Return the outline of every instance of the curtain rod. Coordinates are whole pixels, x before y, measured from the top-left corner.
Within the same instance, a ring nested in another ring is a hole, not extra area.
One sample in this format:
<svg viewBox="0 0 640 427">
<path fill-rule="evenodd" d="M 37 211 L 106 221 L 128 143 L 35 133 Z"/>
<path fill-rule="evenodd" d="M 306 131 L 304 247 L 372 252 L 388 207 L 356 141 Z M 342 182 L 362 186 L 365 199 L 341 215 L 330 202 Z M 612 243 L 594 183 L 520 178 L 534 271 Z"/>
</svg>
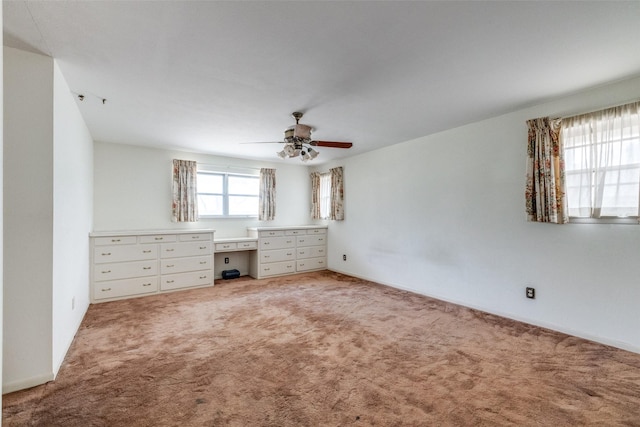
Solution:
<svg viewBox="0 0 640 427">
<path fill-rule="evenodd" d="M 595 110 L 586 111 L 586 112 L 572 114 L 559 117 L 559 118 L 563 119 L 567 119 L 568 118 L 573 117 L 590 114 L 609 109 L 627 105 L 640 102 L 640 99 L 636 99 L 636 100 L 624 102 L 620 104 L 611 105 L 607 107 L 599 108 Z"/>
<path fill-rule="evenodd" d="M 201 165 L 205 167 L 221 169 L 226 169 L 247 170 L 261 170 L 261 168 L 250 167 L 246 166 L 222 165 L 218 165 L 203 163 L 198 162 L 198 165 Z"/>
</svg>

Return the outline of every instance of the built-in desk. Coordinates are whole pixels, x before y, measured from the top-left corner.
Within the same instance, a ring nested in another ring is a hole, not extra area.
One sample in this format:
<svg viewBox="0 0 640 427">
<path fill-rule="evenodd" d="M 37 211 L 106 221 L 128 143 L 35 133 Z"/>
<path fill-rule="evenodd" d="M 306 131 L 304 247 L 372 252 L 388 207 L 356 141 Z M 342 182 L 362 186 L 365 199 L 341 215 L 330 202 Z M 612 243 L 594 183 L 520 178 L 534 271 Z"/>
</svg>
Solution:
<svg viewBox="0 0 640 427">
<path fill-rule="evenodd" d="M 214 263 L 215 269 L 214 274 L 216 279 L 222 278 L 222 271 L 226 270 L 235 269 L 239 270 L 241 275 L 249 275 L 249 265 L 250 253 L 256 251 L 258 247 L 258 239 L 255 237 L 234 237 L 232 238 L 214 238 Z"/>
</svg>

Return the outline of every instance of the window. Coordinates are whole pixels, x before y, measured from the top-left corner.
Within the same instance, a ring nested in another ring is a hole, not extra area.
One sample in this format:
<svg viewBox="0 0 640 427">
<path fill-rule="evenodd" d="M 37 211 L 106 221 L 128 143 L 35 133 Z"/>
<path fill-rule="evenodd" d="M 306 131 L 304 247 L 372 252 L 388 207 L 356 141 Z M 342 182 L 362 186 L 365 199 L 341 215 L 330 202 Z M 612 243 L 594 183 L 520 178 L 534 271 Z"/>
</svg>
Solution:
<svg viewBox="0 0 640 427">
<path fill-rule="evenodd" d="M 343 167 L 337 167 L 331 169 L 326 173 L 313 172 L 310 174 L 312 190 L 311 196 L 311 219 L 327 219 L 339 221 L 344 220 L 344 190 Z"/>
<path fill-rule="evenodd" d="M 640 202 L 640 102 L 637 102 L 588 114 L 562 119 L 562 137 L 564 146 L 565 162 L 566 194 L 570 218 L 612 219 L 617 218 L 638 218 Z"/>
<path fill-rule="evenodd" d="M 198 206 L 200 217 L 245 217 L 258 215 L 259 191 L 259 177 L 254 175 L 233 174 L 220 172 L 204 171 L 200 170 L 197 174 Z"/>
<path fill-rule="evenodd" d="M 324 173 L 320 175 L 319 201 L 320 205 L 320 219 L 329 219 L 330 215 L 331 201 L 331 173 Z"/>
</svg>

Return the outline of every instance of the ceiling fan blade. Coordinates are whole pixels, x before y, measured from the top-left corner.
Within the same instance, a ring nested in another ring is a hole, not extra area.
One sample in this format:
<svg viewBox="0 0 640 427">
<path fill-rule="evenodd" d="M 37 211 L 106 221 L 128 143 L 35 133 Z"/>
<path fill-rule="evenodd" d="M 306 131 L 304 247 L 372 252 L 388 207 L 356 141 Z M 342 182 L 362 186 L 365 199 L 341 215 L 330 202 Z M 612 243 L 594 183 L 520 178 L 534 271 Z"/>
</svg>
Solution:
<svg viewBox="0 0 640 427">
<path fill-rule="evenodd" d="M 338 148 L 351 148 L 353 144 L 351 142 L 347 142 L 325 141 L 311 141 L 310 145 L 315 146 L 325 147 Z"/>
<path fill-rule="evenodd" d="M 273 144 L 282 143 L 285 141 L 260 141 L 256 142 L 240 142 L 240 144 Z"/>
</svg>

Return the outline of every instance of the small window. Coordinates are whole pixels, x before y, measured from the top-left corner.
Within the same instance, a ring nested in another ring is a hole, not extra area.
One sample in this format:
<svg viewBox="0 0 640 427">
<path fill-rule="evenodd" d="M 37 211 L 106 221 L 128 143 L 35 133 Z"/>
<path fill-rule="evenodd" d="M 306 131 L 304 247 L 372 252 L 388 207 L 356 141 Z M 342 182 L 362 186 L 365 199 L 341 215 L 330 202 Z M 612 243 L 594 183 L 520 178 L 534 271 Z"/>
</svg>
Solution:
<svg viewBox="0 0 640 427">
<path fill-rule="evenodd" d="M 320 219 L 328 219 L 330 215 L 331 193 L 331 173 L 324 173 L 320 175 Z"/>
<path fill-rule="evenodd" d="M 258 215 L 259 191 L 259 176 L 203 171 L 198 171 L 197 176 L 198 202 L 199 217 L 253 217 Z"/>
<path fill-rule="evenodd" d="M 569 217 L 577 219 L 589 219 L 610 222 L 638 219 L 640 203 L 640 102 L 637 102 L 588 114 L 562 119 L 562 137 L 564 146 L 566 189 Z"/>
</svg>

